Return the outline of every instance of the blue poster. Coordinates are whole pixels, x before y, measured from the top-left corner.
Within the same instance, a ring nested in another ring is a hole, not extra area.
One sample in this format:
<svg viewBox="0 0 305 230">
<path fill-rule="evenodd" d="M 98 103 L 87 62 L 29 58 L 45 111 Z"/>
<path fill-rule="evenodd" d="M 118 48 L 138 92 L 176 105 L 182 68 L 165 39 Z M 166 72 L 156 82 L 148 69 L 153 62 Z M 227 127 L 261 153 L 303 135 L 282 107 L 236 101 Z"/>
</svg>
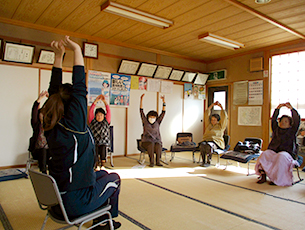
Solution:
<svg viewBox="0 0 305 230">
<path fill-rule="evenodd" d="M 127 106 L 129 106 L 130 97 L 131 77 L 132 76 L 117 74 L 111 74 L 111 83 L 110 88 L 111 86 L 110 95 L 110 105 Z"/>
</svg>

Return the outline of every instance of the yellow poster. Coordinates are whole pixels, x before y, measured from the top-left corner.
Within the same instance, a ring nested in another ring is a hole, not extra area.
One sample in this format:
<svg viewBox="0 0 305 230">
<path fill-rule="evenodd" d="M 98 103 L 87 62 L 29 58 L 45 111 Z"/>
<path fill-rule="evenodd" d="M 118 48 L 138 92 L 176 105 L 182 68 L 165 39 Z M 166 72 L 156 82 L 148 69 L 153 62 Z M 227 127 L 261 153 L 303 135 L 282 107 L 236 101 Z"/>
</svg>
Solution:
<svg viewBox="0 0 305 230">
<path fill-rule="evenodd" d="M 138 76 L 131 76 L 131 89 L 139 89 L 139 80 Z"/>
</svg>

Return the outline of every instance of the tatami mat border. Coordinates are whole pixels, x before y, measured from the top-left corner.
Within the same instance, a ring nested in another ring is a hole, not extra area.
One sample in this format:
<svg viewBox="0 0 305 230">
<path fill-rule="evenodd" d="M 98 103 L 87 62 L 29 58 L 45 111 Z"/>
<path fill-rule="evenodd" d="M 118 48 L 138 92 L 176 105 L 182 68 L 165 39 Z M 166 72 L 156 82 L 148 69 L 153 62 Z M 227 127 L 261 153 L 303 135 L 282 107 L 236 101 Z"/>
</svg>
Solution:
<svg viewBox="0 0 305 230">
<path fill-rule="evenodd" d="M 256 190 L 244 187 L 237 185 L 232 184 L 222 181 L 206 177 L 200 176 L 199 177 L 204 179 L 209 180 L 220 183 L 231 186 L 239 188 L 246 190 L 247 190 L 258 193 L 268 196 L 278 199 L 284 200 L 286 201 L 293 202 L 298 204 L 305 205 L 305 203 L 303 202 L 298 201 L 286 198 L 285 198 L 271 194 L 259 191 L 260 190 Z M 303 185 L 302 183 L 299 184 Z"/>
<path fill-rule="evenodd" d="M 144 179 L 136 178 L 138 180 L 151 185 L 167 191 L 175 194 L 186 198 L 197 202 L 203 204 L 221 211 L 235 216 L 254 223 L 261 225 L 268 228 L 276 230 L 280 230 L 280 229 L 262 222 L 252 219 L 237 213 L 231 211 L 208 203 L 197 199 L 183 194 L 172 190 L 159 185 L 153 183 L 145 180 Z"/>
<path fill-rule="evenodd" d="M 5 230 L 13 230 L 13 229 L 3 209 L 1 205 L 0 206 L 0 219 Z"/>
<path fill-rule="evenodd" d="M 151 230 L 151 229 L 145 226 L 131 217 L 120 211 L 119 210 L 119 215 L 123 217 L 139 227 L 145 230 Z"/>
</svg>

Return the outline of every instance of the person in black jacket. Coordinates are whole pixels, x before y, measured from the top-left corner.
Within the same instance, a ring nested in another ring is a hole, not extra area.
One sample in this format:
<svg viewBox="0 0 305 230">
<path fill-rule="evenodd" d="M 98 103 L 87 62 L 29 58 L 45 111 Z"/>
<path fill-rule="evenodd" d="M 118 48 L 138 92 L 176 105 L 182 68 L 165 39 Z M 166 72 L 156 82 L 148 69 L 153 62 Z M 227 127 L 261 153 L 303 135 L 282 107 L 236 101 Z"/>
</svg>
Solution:
<svg viewBox="0 0 305 230">
<path fill-rule="evenodd" d="M 54 41 L 50 44 L 55 53 L 55 59 L 49 89 L 49 98 L 46 102 L 42 110 L 44 117 L 44 128 L 46 137 L 49 145 L 51 156 L 49 167 L 49 174 L 53 176 L 57 183 L 67 212 L 70 217 L 75 217 L 92 211 L 109 202 L 112 206 L 110 211 L 113 217 L 118 217 L 118 198 L 120 190 L 120 178 L 118 174 L 114 173 L 109 174 L 106 170 L 94 171 L 94 140 L 91 132 L 87 124 L 87 94 L 85 78 L 84 62 L 80 46 L 71 40 L 67 35 L 64 40 L 58 41 Z M 62 61 L 65 50 L 65 46 L 74 51 L 74 62 L 72 80 L 73 84 L 62 84 Z M 99 225 L 93 229 L 109 229 L 109 221 L 105 226 Z M 119 222 L 113 221 L 115 230 L 121 226 Z M 93 221 L 94 225 L 103 218 L 98 218 Z"/>
<path fill-rule="evenodd" d="M 42 126 L 43 116 L 39 108 L 41 100 L 45 97 L 48 97 L 48 92 L 46 91 L 42 91 L 39 95 L 38 99 L 34 102 L 32 109 L 31 118 L 31 125 L 33 130 L 33 134 L 31 138 L 30 139 L 29 151 L 31 152 L 32 156 L 35 160 L 38 160 L 38 164 L 39 168 L 42 173 L 47 173 L 47 160 L 50 156 L 49 152 L 49 148 L 45 137 L 43 128 Z"/>
</svg>

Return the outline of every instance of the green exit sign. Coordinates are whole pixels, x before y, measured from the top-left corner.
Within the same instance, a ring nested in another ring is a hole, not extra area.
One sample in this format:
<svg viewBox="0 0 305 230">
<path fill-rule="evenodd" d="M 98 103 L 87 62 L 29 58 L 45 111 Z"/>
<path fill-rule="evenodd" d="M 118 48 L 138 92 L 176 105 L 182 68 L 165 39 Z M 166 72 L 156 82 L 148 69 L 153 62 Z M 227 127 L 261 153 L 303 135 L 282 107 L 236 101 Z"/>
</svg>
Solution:
<svg viewBox="0 0 305 230">
<path fill-rule="evenodd" d="M 226 78 L 227 72 L 224 68 L 223 70 L 219 70 L 207 73 L 209 74 L 208 81 L 213 80 L 227 79 Z"/>
</svg>

